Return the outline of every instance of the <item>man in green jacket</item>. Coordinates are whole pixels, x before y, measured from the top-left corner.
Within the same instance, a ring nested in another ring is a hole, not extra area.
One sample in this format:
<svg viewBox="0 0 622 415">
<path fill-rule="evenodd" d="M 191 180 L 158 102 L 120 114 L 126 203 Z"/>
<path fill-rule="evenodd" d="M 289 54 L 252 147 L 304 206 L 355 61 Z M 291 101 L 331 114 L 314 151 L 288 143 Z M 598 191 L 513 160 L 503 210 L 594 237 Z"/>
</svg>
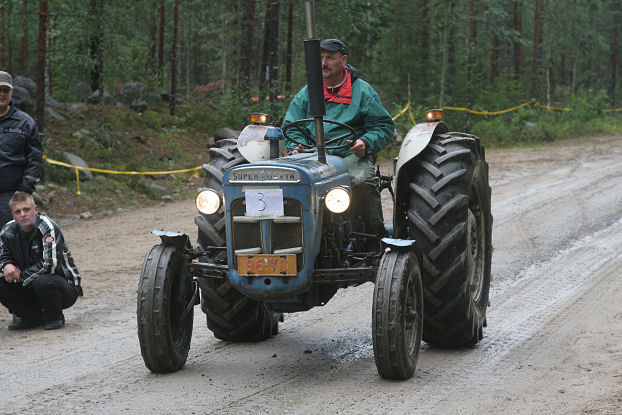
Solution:
<svg viewBox="0 0 622 415">
<path fill-rule="evenodd" d="M 344 43 L 337 39 L 325 39 L 320 43 L 322 62 L 322 73 L 324 80 L 324 96 L 326 104 L 326 118 L 350 125 L 358 133 L 358 139 L 331 143 L 328 147 L 347 144 L 351 146 L 327 151 L 331 154 L 343 157 L 350 173 L 353 193 L 352 213 L 354 217 L 361 216 L 367 233 L 374 234 L 384 237 L 385 233 L 378 181 L 374 171 L 376 156 L 391 140 L 394 129 L 392 118 L 383 106 L 377 93 L 368 83 L 358 77 L 359 71 L 347 63 L 349 53 Z M 304 86 L 292 100 L 282 125 L 301 119 L 310 118 L 308 87 Z M 326 140 L 343 135 L 348 131 L 338 125 L 326 123 L 324 127 Z M 308 142 L 304 135 L 292 129 L 287 133 L 299 142 Z M 292 154 L 297 153 L 301 146 L 287 141 L 286 150 Z M 305 127 L 310 136 L 315 137 L 314 124 L 310 122 Z"/>
</svg>

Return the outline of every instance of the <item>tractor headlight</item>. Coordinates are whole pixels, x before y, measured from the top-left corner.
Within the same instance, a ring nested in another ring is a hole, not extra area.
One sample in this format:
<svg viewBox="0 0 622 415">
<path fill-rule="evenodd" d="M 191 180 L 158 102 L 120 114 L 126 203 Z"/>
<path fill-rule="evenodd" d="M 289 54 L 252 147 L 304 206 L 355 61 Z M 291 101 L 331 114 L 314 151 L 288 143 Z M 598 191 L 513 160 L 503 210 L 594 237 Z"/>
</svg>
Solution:
<svg viewBox="0 0 622 415">
<path fill-rule="evenodd" d="M 337 214 L 345 212 L 349 208 L 351 200 L 351 197 L 348 191 L 344 188 L 340 187 L 337 187 L 332 189 L 326 194 L 325 199 L 325 204 L 328 209 L 332 212 Z"/>
<path fill-rule="evenodd" d="M 219 209 L 221 205 L 221 200 L 220 196 L 216 191 L 209 189 L 201 191 L 197 196 L 195 201 L 197 209 L 202 213 L 209 215 L 216 213 Z"/>
</svg>

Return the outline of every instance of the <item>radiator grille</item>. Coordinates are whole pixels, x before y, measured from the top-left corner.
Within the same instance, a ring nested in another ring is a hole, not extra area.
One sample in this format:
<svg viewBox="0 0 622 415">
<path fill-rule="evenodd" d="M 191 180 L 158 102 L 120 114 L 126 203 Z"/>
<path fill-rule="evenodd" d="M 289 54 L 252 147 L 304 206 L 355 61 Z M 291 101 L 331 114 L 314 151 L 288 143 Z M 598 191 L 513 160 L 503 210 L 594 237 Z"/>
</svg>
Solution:
<svg viewBox="0 0 622 415">
<path fill-rule="evenodd" d="M 247 222 L 233 221 L 232 226 L 233 242 L 234 250 L 260 248 L 261 251 L 255 253 L 271 253 L 275 250 L 303 247 L 304 235 L 303 236 L 302 209 L 302 205 L 298 200 L 289 198 L 284 198 L 284 216 L 289 218 L 298 217 L 298 221 L 283 223 L 279 223 L 278 219 L 275 221 L 270 219 L 270 234 L 269 236 L 272 248 L 272 252 L 267 252 L 265 247 L 262 244 L 262 234 L 261 221 L 251 222 Z M 245 202 L 243 197 L 232 201 L 231 208 L 232 217 L 240 217 L 245 215 Z M 300 271 L 304 265 L 304 254 L 301 252 L 297 254 L 297 268 Z M 237 268 L 237 258 L 234 258 L 234 264 Z"/>
</svg>

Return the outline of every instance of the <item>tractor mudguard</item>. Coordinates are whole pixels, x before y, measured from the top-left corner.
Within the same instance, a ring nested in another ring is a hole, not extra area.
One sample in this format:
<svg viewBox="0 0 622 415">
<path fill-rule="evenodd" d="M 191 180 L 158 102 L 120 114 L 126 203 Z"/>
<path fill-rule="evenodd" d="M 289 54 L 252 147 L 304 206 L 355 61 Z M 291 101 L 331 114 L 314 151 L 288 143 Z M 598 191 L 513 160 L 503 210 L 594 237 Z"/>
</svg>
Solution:
<svg viewBox="0 0 622 415">
<path fill-rule="evenodd" d="M 424 123 L 417 124 L 410 129 L 403 141 L 398 156 L 394 161 L 395 204 L 393 216 L 394 232 L 395 237 L 400 238 L 407 238 L 408 236 L 404 231 L 406 223 L 404 210 L 408 203 L 408 197 L 409 193 L 405 187 L 409 182 L 406 172 L 409 171 L 405 167 L 420 153 L 426 148 L 435 134 L 444 133 L 448 132 L 448 127 L 443 121 L 438 122 Z"/>
<path fill-rule="evenodd" d="M 381 247 L 383 252 L 386 252 L 387 250 L 396 251 L 408 251 L 413 252 L 417 257 L 421 264 L 423 260 L 422 252 L 420 247 L 416 240 L 412 239 L 400 239 L 387 237 L 381 238 Z"/>
<path fill-rule="evenodd" d="M 410 129 L 403 141 L 394 167 L 394 175 L 397 183 L 397 181 L 400 171 L 403 166 L 425 149 L 435 134 L 448 132 L 448 128 L 446 124 L 442 122 L 424 123 L 417 124 Z"/>
<path fill-rule="evenodd" d="M 157 230 L 153 230 L 152 234 L 159 236 L 163 245 L 168 246 L 172 246 L 176 248 L 182 252 L 186 249 L 191 249 L 191 246 L 188 235 L 184 233 L 165 231 Z"/>
</svg>

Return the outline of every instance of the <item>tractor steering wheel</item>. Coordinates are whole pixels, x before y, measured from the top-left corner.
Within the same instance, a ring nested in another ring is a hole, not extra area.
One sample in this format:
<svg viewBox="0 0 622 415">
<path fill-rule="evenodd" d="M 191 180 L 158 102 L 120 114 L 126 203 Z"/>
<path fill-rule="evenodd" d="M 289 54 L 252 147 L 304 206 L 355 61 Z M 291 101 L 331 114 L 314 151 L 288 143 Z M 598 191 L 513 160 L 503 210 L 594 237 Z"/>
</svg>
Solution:
<svg viewBox="0 0 622 415">
<path fill-rule="evenodd" d="M 288 141 L 300 145 L 305 149 L 316 148 L 316 140 L 304 129 L 299 126 L 304 123 L 313 122 L 314 118 L 309 118 L 307 119 L 300 119 L 287 124 L 282 129 L 283 136 Z M 357 132 L 350 125 L 333 120 L 327 119 L 323 119 L 323 123 L 335 124 L 348 130 L 345 134 L 339 136 L 326 141 L 325 140 L 326 150 L 332 150 L 350 147 L 359 137 Z M 307 140 L 313 144 L 304 143 L 296 140 L 288 135 L 287 132 L 290 128 L 294 128 L 304 136 Z M 327 146 L 330 144 L 342 139 L 346 139 L 351 136 L 352 143 L 332 146 Z"/>
</svg>

